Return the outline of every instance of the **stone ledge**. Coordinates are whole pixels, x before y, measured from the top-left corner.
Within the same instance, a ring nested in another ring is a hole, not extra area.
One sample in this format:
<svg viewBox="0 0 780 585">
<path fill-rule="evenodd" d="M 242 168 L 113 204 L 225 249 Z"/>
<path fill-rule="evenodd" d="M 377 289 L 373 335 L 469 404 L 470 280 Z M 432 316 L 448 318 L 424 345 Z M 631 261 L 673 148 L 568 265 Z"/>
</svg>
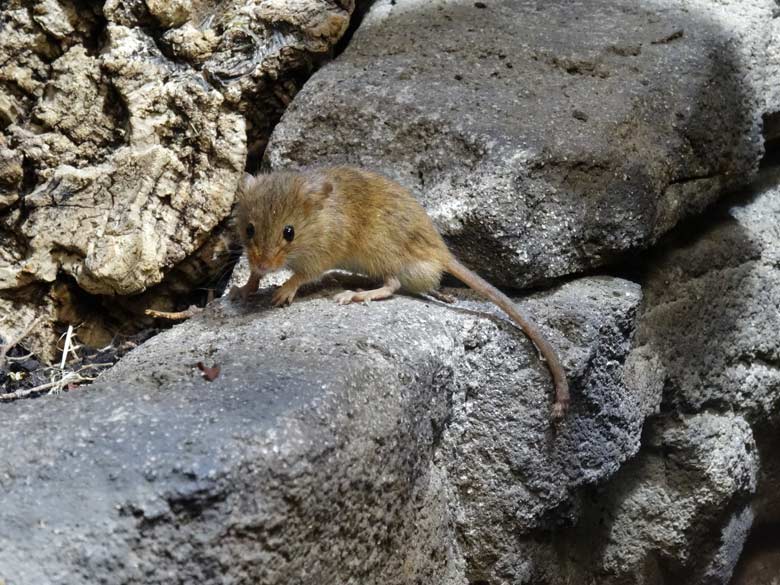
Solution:
<svg viewBox="0 0 780 585">
<path fill-rule="evenodd" d="M 249 306 L 220 304 L 142 345 L 90 388 L 40 400 L 14 403 L 0 411 L 6 445 L 0 471 L 0 566 L 7 583 L 91 583 L 97 581 L 159 583 L 305 583 L 407 583 L 416 575 L 436 582 L 464 574 L 454 525 L 485 520 L 461 514 L 482 497 L 503 497 L 525 527 L 542 525 L 578 486 L 607 477 L 638 448 L 644 401 L 622 385 L 620 372 L 640 295 L 637 286 L 617 279 L 593 278 L 567 283 L 554 292 L 522 301 L 522 306 L 550 335 L 570 373 L 575 398 L 568 423 L 556 434 L 549 424 L 550 381 L 531 344 L 510 325 L 472 311 L 486 306 L 468 300 L 455 307 L 405 296 L 367 306 L 340 307 L 316 290 L 284 310 L 269 309 L 267 293 Z M 506 467 L 494 470 L 495 480 L 469 492 L 458 475 L 479 473 L 480 445 L 497 454 L 521 439 L 523 445 Z M 193 366 L 198 361 L 221 365 L 221 375 L 209 384 Z M 597 358 L 611 345 L 613 360 Z M 595 448 L 610 436 L 609 449 Z"/>
</svg>

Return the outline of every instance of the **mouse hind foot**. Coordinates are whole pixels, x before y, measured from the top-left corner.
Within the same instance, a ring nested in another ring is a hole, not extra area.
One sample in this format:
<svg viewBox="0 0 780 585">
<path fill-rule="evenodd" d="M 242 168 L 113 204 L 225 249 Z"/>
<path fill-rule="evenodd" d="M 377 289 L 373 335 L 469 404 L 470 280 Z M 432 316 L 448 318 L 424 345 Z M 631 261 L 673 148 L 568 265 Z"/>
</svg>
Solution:
<svg viewBox="0 0 780 585">
<path fill-rule="evenodd" d="M 356 291 L 346 290 L 337 294 L 332 298 L 341 305 L 345 305 L 354 302 L 367 302 L 389 298 L 400 289 L 401 285 L 398 279 L 394 277 L 386 279 L 383 286 L 379 288 L 365 291 Z"/>
</svg>

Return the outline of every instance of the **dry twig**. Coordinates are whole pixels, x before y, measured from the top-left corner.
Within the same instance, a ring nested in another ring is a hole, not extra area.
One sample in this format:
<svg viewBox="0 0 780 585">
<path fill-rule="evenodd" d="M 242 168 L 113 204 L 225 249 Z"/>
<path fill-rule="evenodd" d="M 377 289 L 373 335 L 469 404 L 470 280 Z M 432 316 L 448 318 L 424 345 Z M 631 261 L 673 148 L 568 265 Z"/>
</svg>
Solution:
<svg viewBox="0 0 780 585">
<path fill-rule="evenodd" d="M 87 378 L 71 372 L 67 374 L 60 380 L 47 383 L 30 388 L 17 390 L 13 392 L 2 394 L 0 394 L 0 401 L 11 401 L 29 396 L 47 390 L 53 389 L 66 383 L 78 383 L 82 381 L 90 381 L 95 379 L 93 378 Z"/>
<path fill-rule="evenodd" d="M 70 349 L 72 333 L 73 333 L 73 325 L 68 325 L 67 333 L 66 333 L 64 346 L 62 352 L 62 357 L 60 365 L 60 370 L 64 370 L 68 353 Z"/>
<path fill-rule="evenodd" d="M 154 318 L 158 318 L 172 320 L 184 320 L 190 318 L 203 311 L 203 308 L 192 304 L 189 308 L 183 311 L 175 312 L 158 311 L 151 309 L 146 309 L 145 314 Z"/>
</svg>

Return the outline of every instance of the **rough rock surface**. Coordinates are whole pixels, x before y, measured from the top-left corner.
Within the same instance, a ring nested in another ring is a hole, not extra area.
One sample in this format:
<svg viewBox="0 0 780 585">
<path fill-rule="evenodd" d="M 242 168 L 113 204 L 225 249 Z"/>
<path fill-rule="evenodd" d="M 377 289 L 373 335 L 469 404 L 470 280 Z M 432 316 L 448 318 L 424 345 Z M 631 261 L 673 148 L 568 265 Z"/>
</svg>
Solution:
<svg viewBox="0 0 780 585">
<path fill-rule="evenodd" d="M 159 583 L 464 583 L 465 562 L 455 534 L 464 530 L 486 534 L 497 519 L 503 528 L 516 521 L 516 533 L 551 524 L 567 516 L 565 501 L 591 483 L 606 479 L 637 449 L 646 398 L 622 382 L 621 369 L 640 296 L 636 285 L 617 279 L 591 277 L 521 303 L 559 346 L 574 389 L 573 409 L 566 424 L 556 431 L 549 425 L 550 379 L 531 344 L 506 322 L 475 311 L 486 307 L 471 300 L 454 307 L 406 297 L 379 303 L 342 307 L 317 292 L 284 310 L 269 309 L 267 293 L 247 307 L 223 303 L 142 345 L 90 388 L 41 400 L 14 403 L 0 410 L 6 448 L 0 468 L 0 575 L 8 583 L 93 583 L 97 581 Z M 193 364 L 219 365 L 222 373 L 211 383 L 203 379 Z M 485 470 L 491 458 L 505 458 L 470 489 L 463 481 Z M 499 502 L 497 518 L 478 509 Z M 69 416 L 51 418 L 66 409 Z"/>
<path fill-rule="evenodd" d="M 467 457 L 452 475 L 453 483 L 463 487 L 459 493 L 462 510 L 457 518 L 468 583 L 541 583 L 560 584 L 597 582 L 604 585 L 664 583 L 728 583 L 754 518 L 749 498 L 756 488 L 758 459 L 752 432 L 746 421 L 738 415 L 697 414 L 682 419 L 664 418 L 651 421 L 643 434 L 640 455 L 624 464 L 614 477 L 577 493 L 551 515 L 534 518 L 535 529 L 528 530 L 527 508 L 516 501 L 533 502 L 540 494 L 524 492 L 529 485 L 521 468 L 504 485 L 509 489 L 502 495 L 490 480 L 498 474 L 490 467 L 502 468 L 504 459 L 492 457 L 491 466 L 481 465 L 475 471 L 467 449 L 457 455 Z M 504 458 L 513 463 L 532 447 L 525 441 Z M 471 447 L 491 451 L 492 443 L 480 435 L 471 436 Z M 467 481 L 483 473 L 487 479 L 469 485 Z M 543 495 L 551 488 L 538 485 Z M 579 460 L 581 473 L 587 458 Z"/>
<path fill-rule="evenodd" d="M 762 173 L 753 190 L 708 215 L 697 227 L 683 230 L 668 241 L 653 260 L 651 269 L 644 283 L 645 297 L 632 360 L 652 362 L 664 385 L 664 402 L 667 409 L 696 412 L 706 408 L 739 412 L 752 422 L 777 424 L 780 408 L 780 269 L 780 167 L 770 167 Z"/>
<path fill-rule="evenodd" d="M 595 494 L 571 544 L 584 558 L 580 560 L 585 567 L 594 560 L 604 573 L 601 583 L 728 583 L 753 520 L 749 499 L 757 485 L 758 459 L 753 433 L 745 420 L 740 415 L 703 413 L 680 418 L 663 417 L 651 423 L 643 436 L 643 450 L 637 458 L 624 466 L 614 479 Z M 598 542 L 600 547 L 587 547 L 589 534 L 591 543 Z"/>
<path fill-rule="evenodd" d="M 114 0 L 87 8 L 71 0 L 49 0 L 35 4 L 14 0 L 0 7 L 0 177 L 0 291 L 5 303 L 23 303 L 25 311 L 63 319 L 51 282 L 70 287 L 78 304 L 78 290 L 105 296 L 137 294 L 159 283 L 166 274 L 209 244 L 208 238 L 230 211 L 235 188 L 253 144 L 262 142 L 303 80 L 346 30 L 354 2 L 329 3 L 323 0 L 301 0 L 293 3 L 241 1 L 223 3 L 135 1 Z M 16 336 L 25 321 L 0 326 L 0 338 Z M 33 348 L 49 355 L 43 327 Z"/>
<path fill-rule="evenodd" d="M 572 379 L 588 381 L 576 387 L 576 404 L 562 434 L 549 433 L 547 417 L 538 402 L 539 396 L 530 390 L 507 385 L 504 380 L 517 375 L 517 362 L 507 358 L 518 350 L 496 335 L 492 323 L 473 329 L 460 369 L 470 373 L 460 377 L 462 390 L 453 396 L 453 413 L 443 438 L 440 456 L 458 500 L 457 528 L 470 582 L 527 582 L 523 579 L 539 574 L 547 561 L 542 553 L 551 554 L 549 545 L 527 546 L 534 536 L 547 535 L 578 520 L 578 511 L 572 502 L 577 500 L 578 488 L 603 481 L 639 450 L 642 425 L 660 401 L 660 386 L 641 385 L 624 367 L 624 358 L 631 346 L 633 319 L 620 297 L 634 298 L 630 289 L 614 289 L 615 303 L 612 307 L 593 305 L 598 297 L 580 286 L 585 282 L 576 280 L 571 289 L 582 294 L 570 297 L 571 306 L 562 304 L 566 312 L 550 322 L 563 331 L 578 330 L 574 350 L 577 359 L 567 356 L 567 361 L 584 364 L 583 373 L 573 374 Z M 487 375 L 479 373 L 486 363 L 491 365 Z M 539 448 L 547 454 L 540 466 Z M 599 344 L 584 343 L 589 339 L 599 339 Z M 580 311 L 592 305 L 594 313 Z M 565 570 L 553 572 L 563 578 Z"/>
<path fill-rule="evenodd" d="M 463 260 L 484 269 L 494 281 L 517 287 L 601 265 L 623 253 L 650 245 L 682 218 L 702 210 L 727 187 L 748 181 L 762 153 L 761 115 L 780 109 L 778 86 L 778 28 L 773 0 L 696 1 L 656 0 L 638 3 L 633 0 L 545 1 L 380 0 L 375 3 L 341 56 L 312 77 L 275 130 L 267 153 L 271 167 L 353 162 L 381 170 L 405 184 L 419 196 Z"/>
<path fill-rule="evenodd" d="M 270 309 L 268 292 L 246 306 L 223 302 L 138 348 L 93 386 L 29 402 L 0 403 L 4 443 L 0 472 L 0 585 L 95 583 L 440 583 L 444 585 L 697 584 L 755 583 L 776 571 L 776 534 L 780 516 L 778 448 L 780 336 L 780 170 L 769 159 L 752 192 L 733 196 L 693 221 L 684 219 L 719 199 L 724 189 L 752 180 L 762 148 L 761 123 L 768 143 L 780 136 L 780 17 L 772 0 L 514 1 L 377 0 L 343 56 L 317 74 L 293 103 L 271 142 L 268 160 L 273 167 L 349 161 L 383 170 L 415 190 L 463 259 L 496 282 L 522 286 L 598 266 L 654 243 L 682 220 L 656 251 L 634 257 L 648 264 L 638 285 L 612 277 L 585 277 L 521 302 L 560 350 L 572 384 L 574 403 L 564 426 L 549 426 L 550 377 L 528 340 L 463 289 L 456 307 L 404 296 L 369 306 L 337 307 L 318 286 L 286 310 Z M 355 2 L 326 0 L 137 1 L 10 0 L 0 10 L 0 337 L 7 339 L 43 313 L 62 323 L 82 323 L 78 339 L 106 337 L 125 311 L 137 315 L 150 306 L 164 309 L 214 268 L 220 230 L 247 153 L 253 170 L 268 133 L 303 81 L 344 31 Z M 194 365 L 219 365 L 220 375 L 209 383 Z M 50 321 L 35 333 L 39 340 L 57 338 Z M 734 569 L 745 542 L 750 555 Z"/>
<path fill-rule="evenodd" d="M 729 513 L 744 514 L 743 526 L 732 525 L 736 549 L 724 553 L 722 562 L 712 571 L 717 577 L 704 582 L 725 583 L 734 566 L 732 559 L 742 548 L 743 533 L 752 523 L 757 534 L 771 534 L 780 519 L 779 478 L 777 455 L 780 402 L 780 254 L 780 166 L 772 155 L 751 189 L 735 195 L 701 218 L 670 236 L 651 258 L 651 267 L 643 282 L 644 297 L 635 340 L 636 345 L 628 359 L 629 368 L 638 368 L 663 387 L 662 409 L 668 413 L 714 411 L 730 417 L 736 413 L 751 423 L 758 448 L 756 456 L 760 463 L 756 495 L 749 510 L 728 506 Z M 763 565 L 772 566 L 777 544 L 774 540 L 767 547 L 757 540 L 736 578 L 737 583 L 761 582 Z M 712 461 L 713 469 L 722 464 Z M 687 538 L 680 541 L 691 547 Z"/>
</svg>

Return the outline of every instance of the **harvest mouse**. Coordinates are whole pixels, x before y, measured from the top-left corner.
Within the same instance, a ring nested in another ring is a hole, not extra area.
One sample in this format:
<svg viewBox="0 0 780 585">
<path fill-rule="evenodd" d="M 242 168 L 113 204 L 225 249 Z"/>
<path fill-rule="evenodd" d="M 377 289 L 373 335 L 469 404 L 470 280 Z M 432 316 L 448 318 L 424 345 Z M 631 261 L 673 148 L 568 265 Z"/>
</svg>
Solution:
<svg viewBox="0 0 780 585">
<path fill-rule="evenodd" d="M 554 418 L 562 418 L 570 400 L 565 373 L 556 352 L 532 322 L 526 319 L 507 296 L 460 263 L 449 250 L 421 204 L 401 185 L 379 174 L 357 168 L 337 167 L 300 172 L 277 172 L 256 176 L 246 175 L 238 191 L 237 226 L 245 248 L 251 272 L 246 285 L 231 290 L 230 297 L 246 297 L 257 290 L 262 274 L 287 266 L 294 274 L 274 292 L 272 302 L 278 306 L 290 305 L 301 285 L 317 279 L 329 269 L 343 269 L 383 280 L 383 285 L 376 289 L 357 292 L 346 290 L 333 297 L 340 304 L 386 299 L 402 288 L 412 293 L 436 293 L 443 272 L 448 272 L 487 298 L 508 314 L 536 346 L 546 361 L 554 381 L 555 397 L 552 413 Z"/>
</svg>

